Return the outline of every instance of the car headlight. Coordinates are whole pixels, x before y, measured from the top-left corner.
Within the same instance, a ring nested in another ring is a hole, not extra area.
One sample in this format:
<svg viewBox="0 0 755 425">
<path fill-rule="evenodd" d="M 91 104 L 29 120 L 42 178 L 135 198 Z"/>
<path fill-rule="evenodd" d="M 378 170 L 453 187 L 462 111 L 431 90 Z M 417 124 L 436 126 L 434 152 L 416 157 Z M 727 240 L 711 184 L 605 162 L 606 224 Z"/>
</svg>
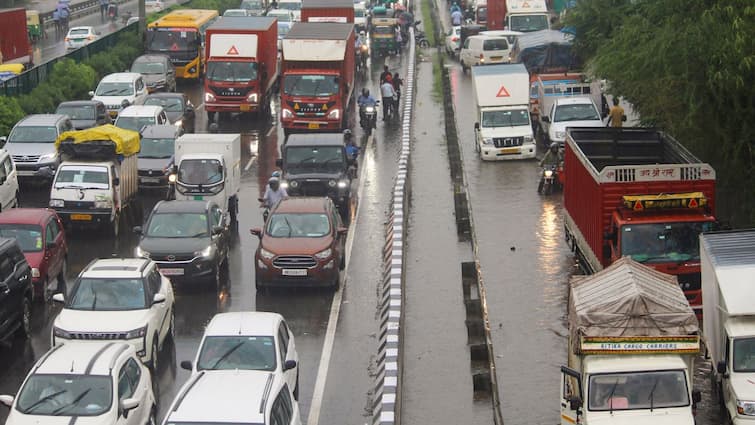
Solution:
<svg viewBox="0 0 755 425">
<path fill-rule="evenodd" d="M 293 112 L 289 109 L 283 108 L 281 111 L 281 117 L 284 118 L 293 118 Z"/>
<path fill-rule="evenodd" d="M 138 245 L 135 249 L 135 256 L 137 257 L 146 258 L 150 258 L 150 253 L 139 246 Z"/>
<path fill-rule="evenodd" d="M 530 143 L 534 142 L 534 140 L 532 136 L 524 136 L 524 143 Z"/>
<path fill-rule="evenodd" d="M 348 185 L 348 181 L 344 180 L 340 180 L 337 185 L 339 186 L 337 187 L 342 189 L 347 187 Z"/>
<path fill-rule="evenodd" d="M 484 145 L 492 145 L 493 143 L 493 139 L 491 138 L 483 138 L 482 142 L 483 142 Z"/>
<path fill-rule="evenodd" d="M 295 180 L 293 180 L 289 182 L 290 187 L 295 188 L 297 188 L 299 186 L 299 182 Z"/>
<path fill-rule="evenodd" d="M 336 187 L 337 183 L 335 180 L 329 180 L 328 182 L 328 186 L 332 188 L 332 187 Z"/>
<path fill-rule="evenodd" d="M 54 326 L 53 331 L 53 335 L 56 337 L 67 339 L 71 339 L 71 333 L 63 329 Z"/>
<path fill-rule="evenodd" d="M 112 199 L 108 198 L 99 198 L 101 199 L 96 199 L 94 203 L 94 208 L 97 209 L 108 209 L 112 208 L 113 204 Z"/>
<path fill-rule="evenodd" d="M 40 276 L 40 272 L 38 268 L 34 267 L 32 268 L 31 269 L 31 274 L 33 278 L 39 278 Z"/>
<path fill-rule="evenodd" d="M 209 92 L 205 92 L 205 97 L 204 95 L 205 101 L 206 102 L 211 102 L 215 101 L 215 96 L 214 94 Z"/>
<path fill-rule="evenodd" d="M 55 159 L 55 158 L 57 155 L 57 153 L 55 152 L 50 152 L 52 153 L 47 153 L 40 156 L 39 161 L 40 162 L 44 162 Z"/>
<path fill-rule="evenodd" d="M 177 180 L 177 175 L 175 174 L 170 174 L 168 177 L 169 184 L 170 183 L 175 183 Z"/>
<path fill-rule="evenodd" d="M 736 400 L 737 409 L 737 413 L 741 415 L 751 416 L 755 416 L 755 402 L 751 401 Z"/>
<path fill-rule="evenodd" d="M 196 256 L 200 256 L 206 259 L 211 258 L 215 255 L 215 246 L 213 245 L 208 245 L 207 247 L 202 250 L 198 251 L 197 251 L 193 254 Z"/>
<path fill-rule="evenodd" d="M 327 117 L 330 119 L 340 119 L 340 109 L 333 109 L 328 113 Z"/>
<path fill-rule="evenodd" d="M 50 199 L 49 204 L 50 207 L 55 208 L 60 208 L 64 207 L 64 200 L 60 199 Z"/>
<path fill-rule="evenodd" d="M 289 183 L 286 181 L 281 181 L 280 183 L 280 187 L 284 189 L 287 189 L 289 187 Z"/>
<path fill-rule="evenodd" d="M 566 134 L 565 131 L 556 131 L 555 133 L 555 137 L 558 139 L 562 139 L 565 138 Z"/>
<path fill-rule="evenodd" d="M 145 326 L 140 328 L 132 330 L 126 333 L 125 339 L 131 339 L 140 338 L 145 336 L 147 332 L 147 326 Z"/>
<path fill-rule="evenodd" d="M 332 253 L 332 248 L 328 248 L 324 250 L 315 254 L 314 257 L 318 259 L 318 260 L 322 260 L 326 259 L 330 257 Z"/>
<path fill-rule="evenodd" d="M 553 171 L 551 170 L 546 170 L 544 173 L 545 177 L 549 178 L 552 177 L 553 173 Z"/>
<path fill-rule="evenodd" d="M 257 103 L 258 99 L 257 93 L 253 93 L 248 96 L 247 97 L 247 101 L 253 103 Z"/>
<path fill-rule="evenodd" d="M 263 248 L 260 248 L 260 254 L 264 259 L 269 260 L 270 260 L 274 258 L 275 254 Z"/>
</svg>

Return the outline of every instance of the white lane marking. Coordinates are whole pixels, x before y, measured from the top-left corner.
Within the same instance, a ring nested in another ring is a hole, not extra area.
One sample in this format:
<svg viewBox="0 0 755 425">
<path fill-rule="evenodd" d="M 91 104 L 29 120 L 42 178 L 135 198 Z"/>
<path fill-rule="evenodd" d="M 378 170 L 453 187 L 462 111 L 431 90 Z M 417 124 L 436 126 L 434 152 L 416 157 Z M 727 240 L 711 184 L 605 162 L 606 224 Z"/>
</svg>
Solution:
<svg viewBox="0 0 755 425">
<path fill-rule="evenodd" d="M 269 137 L 272 132 L 275 128 L 275 126 L 271 126 L 269 130 L 267 132 L 265 137 Z"/>
<path fill-rule="evenodd" d="M 255 155 L 251 157 L 244 169 L 244 172 L 247 172 L 254 163 L 258 157 Z"/>
<path fill-rule="evenodd" d="M 315 385 L 308 418 L 307 425 L 319 425 L 319 421 L 327 375 L 332 352 L 337 324 L 339 316 L 344 289 L 347 283 L 347 279 L 355 231 L 356 231 L 361 202 L 357 199 L 357 206 L 353 220 L 350 225 L 345 246 L 346 250 L 346 264 L 343 273 L 344 278 L 343 283 L 334 295 L 330 310 L 329 319 L 318 368 Z M 359 174 L 358 197 L 362 194 L 365 181 L 364 176 L 366 167 L 362 166 Z M 364 150 L 366 156 L 373 141 L 374 134 L 368 138 L 367 144 Z"/>
</svg>

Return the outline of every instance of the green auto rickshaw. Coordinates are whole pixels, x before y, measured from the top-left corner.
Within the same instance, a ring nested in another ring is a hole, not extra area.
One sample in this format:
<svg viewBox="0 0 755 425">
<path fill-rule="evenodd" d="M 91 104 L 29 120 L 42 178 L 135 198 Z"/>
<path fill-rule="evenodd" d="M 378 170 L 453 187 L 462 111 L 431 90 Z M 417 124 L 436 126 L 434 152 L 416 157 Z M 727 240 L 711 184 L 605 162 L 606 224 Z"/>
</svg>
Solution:
<svg viewBox="0 0 755 425">
<path fill-rule="evenodd" d="M 42 28 L 40 24 L 40 15 L 39 11 L 35 10 L 26 10 L 26 14 L 27 30 L 29 38 L 32 43 L 37 41 L 42 38 L 43 33 Z"/>
<path fill-rule="evenodd" d="M 370 48 L 372 52 L 377 55 L 394 54 L 398 53 L 398 45 L 396 33 L 397 31 L 397 21 L 393 18 L 372 18 L 372 26 L 370 34 Z"/>
</svg>

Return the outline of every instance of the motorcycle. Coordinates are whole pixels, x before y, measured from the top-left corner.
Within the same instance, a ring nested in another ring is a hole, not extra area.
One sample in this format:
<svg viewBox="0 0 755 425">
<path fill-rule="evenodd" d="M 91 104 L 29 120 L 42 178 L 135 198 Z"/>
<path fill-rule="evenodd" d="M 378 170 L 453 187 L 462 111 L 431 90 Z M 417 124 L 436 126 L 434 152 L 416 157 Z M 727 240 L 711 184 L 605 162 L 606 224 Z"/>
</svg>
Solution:
<svg viewBox="0 0 755 425">
<path fill-rule="evenodd" d="M 378 100 L 375 105 L 364 105 L 360 106 L 360 125 L 367 135 L 371 135 L 373 129 L 376 128 L 377 116 L 377 107 L 379 104 Z"/>
<path fill-rule="evenodd" d="M 362 72 L 366 72 L 367 68 L 367 59 L 369 55 L 369 49 L 367 45 L 363 45 L 358 49 L 357 56 L 357 70 Z"/>
<path fill-rule="evenodd" d="M 560 188 L 560 183 L 558 177 L 559 167 L 555 165 L 547 165 L 542 168 L 541 174 L 541 178 L 538 187 L 538 193 L 544 195 L 550 195 L 556 188 L 556 190 Z"/>
<path fill-rule="evenodd" d="M 429 42 L 426 37 L 425 32 L 419 29 L 418 26 L 421 22 L 420 20 L 414 22 L 413 26 L 414 28 L 414 34 L 415 42 L 419 47 L 424 48 L 429 48 Z"/>
</svg>

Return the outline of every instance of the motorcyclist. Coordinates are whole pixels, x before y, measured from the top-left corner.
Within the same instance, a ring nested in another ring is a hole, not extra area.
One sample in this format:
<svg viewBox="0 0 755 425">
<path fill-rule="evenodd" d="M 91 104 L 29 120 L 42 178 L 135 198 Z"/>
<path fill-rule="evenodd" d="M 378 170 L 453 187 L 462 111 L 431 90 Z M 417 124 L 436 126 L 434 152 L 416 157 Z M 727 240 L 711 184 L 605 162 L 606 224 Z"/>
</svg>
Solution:
<svg viewBox="0 0 755 425">
<path fill-rule="evenodd" d="M 360 120 L 364 121 L 364 107 L 369 106 L 376 106 L 377 102 L 375 98 L 370 95 L 369 89 L 363 88 L 361 94 L 357 100 L 357 105 L 359 106 Z"/>
<path fill-rule="evenodd" d="M 358 49 L 362 46 L 367 44 L 366 35 L 365 31 L 361 30 L 358 35 L 355 42 L 355 47 Z"/>
<path fill-rule="evenodd" d="M 543 157 L 539 163 L 540 167 L 557 166 L 563 161 L 563 156 L 560 150 L 557 142 L 552 142 L 548 150 Z"/>
<path fill-rule="evenodd" d="M 277 177 L 271 177 L 268 182 L 265 192 L 261 200 L 263 206 L 269 209 L 274 206 L 283 199 L 288 198 L 287 192 L 284 188 L 280 187 L 280 179 Z"/>
<path fill-rule="evenodd" d="M 365 31 L 361 31 L 355 40 L 355 46 L 358 63 L 359 66 L 362 66 L 366 64 L 366 60 L 368 55 L 367 42 L 365 34 Z"/>
</svg>

